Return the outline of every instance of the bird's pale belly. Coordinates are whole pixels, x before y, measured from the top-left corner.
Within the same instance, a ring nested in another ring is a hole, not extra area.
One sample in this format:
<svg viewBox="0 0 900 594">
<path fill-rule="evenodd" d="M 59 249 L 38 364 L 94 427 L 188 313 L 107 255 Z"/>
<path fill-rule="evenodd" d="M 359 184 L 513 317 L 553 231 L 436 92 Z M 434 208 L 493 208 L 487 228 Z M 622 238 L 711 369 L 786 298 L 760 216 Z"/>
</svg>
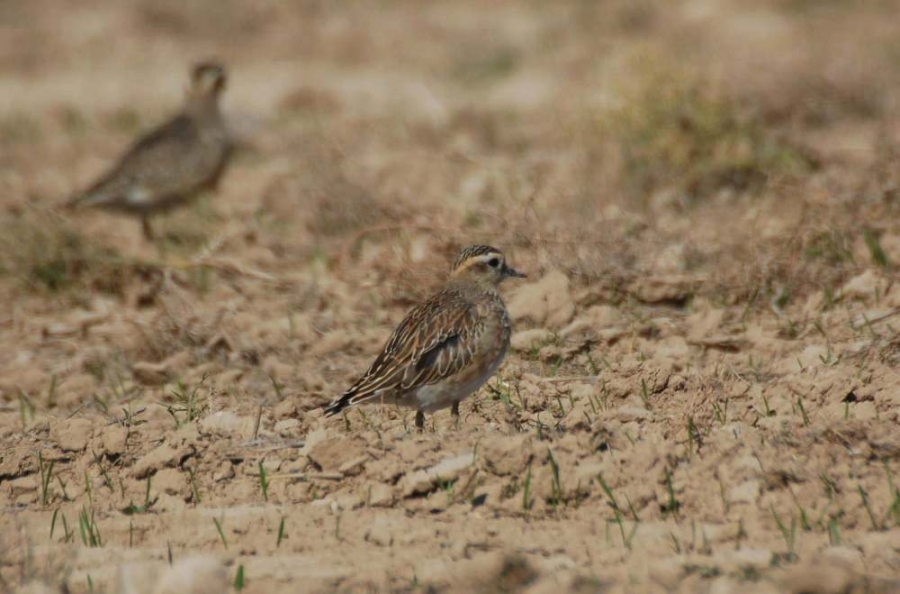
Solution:
<svg viewBox="0 0 900 594">
<path fill-rule="evenodd" d="M 497 371 L 504 358 L 506 349 L 503 349 L 490 365 L 485 368 L 476 369 L 469 373 L 464 372 L 439 383 L 425 386 L 417 389 L 414 393 L 410 392 L 397 400 L 398 404 L 415 408 L 424 412 L 430 413 L 450 406 L 455 402 L 460 401 L 474 393 Z"/>
</svg>

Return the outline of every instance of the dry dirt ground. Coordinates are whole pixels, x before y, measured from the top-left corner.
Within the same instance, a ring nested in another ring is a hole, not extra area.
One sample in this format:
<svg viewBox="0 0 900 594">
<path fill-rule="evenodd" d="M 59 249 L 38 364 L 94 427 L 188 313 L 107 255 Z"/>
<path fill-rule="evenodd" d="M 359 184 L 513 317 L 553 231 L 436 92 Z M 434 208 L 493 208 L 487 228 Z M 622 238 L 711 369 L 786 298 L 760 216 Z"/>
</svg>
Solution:
<svg viewBox="0 0 900 594">
<path fill-rule="evenodd" d="M 0 589 L 35 592 L 476 592 L 887 593 L 900 591 L 900 325 L 897 268 L 900 263 L 900 5 L 890 1 L 446 1 L 90 1 L 0 1 L 0 550 Z M 480 241 L 499 246 L 530 279 L 502 287 L 515 323 L 514 347 L 495 379 L 464 403 L 458 427 L 441 411 L 417 435 L 411 412 L 373 404 L 326 421 L 319 409 L 362 371 L 410 305 L 440 282 L 456 249 Z M 102 171 L 133 137 L 178 107 L 190 63 L 214 55 L 232 73 L 223 108 L 241 143 L 219 190 L 158 221 L 161 239 L 146 244 L 137 221 L 101 212 L 62 214 L 58 203 Z"/>
</svg>

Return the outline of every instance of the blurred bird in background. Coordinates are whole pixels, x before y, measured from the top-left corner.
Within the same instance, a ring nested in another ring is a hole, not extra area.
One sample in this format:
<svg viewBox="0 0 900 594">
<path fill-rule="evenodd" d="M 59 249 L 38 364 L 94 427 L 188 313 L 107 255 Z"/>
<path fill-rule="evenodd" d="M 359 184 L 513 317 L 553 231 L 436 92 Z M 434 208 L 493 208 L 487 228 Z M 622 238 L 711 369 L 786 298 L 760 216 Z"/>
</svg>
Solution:
<svg viewBox="0 0 900 594">
<path fill-rule="evenodd" d="M 152 215 L 184 203 L 204 190 L 214 189 L 228 162 L 232 147 L 232 142 L 219 108 L 219 98 L 226 85 L 226 74 L 222 65 L 213 62 L 199 63 L 193 69 L 187 99 L 181 112 L 169 121 L 140 138 L 120 159 L 114 167 L 91 186 L 67 203 L 68 208 L 99 207 L 135 215 L 141 217 L 144 236 L 150 241 L 154 235 L 149 219 Z"/>
</svg>

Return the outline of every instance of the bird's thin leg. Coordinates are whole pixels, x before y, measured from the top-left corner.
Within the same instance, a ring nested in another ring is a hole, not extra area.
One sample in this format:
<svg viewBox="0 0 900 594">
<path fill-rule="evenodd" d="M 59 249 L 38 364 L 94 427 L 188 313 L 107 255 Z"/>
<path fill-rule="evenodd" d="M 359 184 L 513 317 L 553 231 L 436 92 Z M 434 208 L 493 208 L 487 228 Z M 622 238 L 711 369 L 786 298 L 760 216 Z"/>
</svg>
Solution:
<svg viewBox="0 0 900 594">
<path fill-rule="evenodd" d="M 416 427 L 419 432 L 424 431 L 424 423 L 425 419 L 424 412 L 420 410 L 416 411 L 415 423 Z"/>
<path fill-rule="evenodd" d="M 147 241 L 153 241 L 155 236 L 152 228 L 150 224 L 148 215 L 141 218 L 143 234 Z"/>
<path fill-rule="evenodd" d="M 453 401 L 451 408 L 451 417 L 453 421 L 457 430 L 459 428 L 460 420 L 459 401 Z"/>
</svg>

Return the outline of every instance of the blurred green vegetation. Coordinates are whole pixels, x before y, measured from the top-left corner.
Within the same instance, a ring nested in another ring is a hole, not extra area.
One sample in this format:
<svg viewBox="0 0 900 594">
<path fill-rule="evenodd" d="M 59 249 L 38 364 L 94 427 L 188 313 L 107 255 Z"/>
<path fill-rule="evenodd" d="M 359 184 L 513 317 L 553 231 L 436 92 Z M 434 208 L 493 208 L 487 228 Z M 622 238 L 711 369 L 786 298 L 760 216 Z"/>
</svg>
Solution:
<svg viewBox="0 0 900 594">
<path fill-rule="evenodd" d="M 641 81 L 633 92 L 626 93 L 620 106 L 610 110 L 601 117 L 601 132 L 616 143 L 621 154 L 625 191 L 644 197 L 659 189 L 672 188 L 683 193 L 688 203 L 699 200 L 725 188 L 752 192 L 774 177 L 804 175 L 816 167 L 815 161 L 803 151 L 769 129 L 761 117 L 728 97 L 703 78 L 655 63 L 643 63 L 639 66 L 645 69 Z"/>
<path fill-rule="evenodd" d="M 121 295 L 128 275 L 132 272 L 133 266 L 124 260 L 112 250 L 90 242 L 73 227 L 55 215 L 33 211 L 0 220 L 0 247 L 6 256 L 0 274 L 14 276 L 28 289 L 42 292 L 59 293 L 71 290 L 94 291 Z"/>
</svg>

